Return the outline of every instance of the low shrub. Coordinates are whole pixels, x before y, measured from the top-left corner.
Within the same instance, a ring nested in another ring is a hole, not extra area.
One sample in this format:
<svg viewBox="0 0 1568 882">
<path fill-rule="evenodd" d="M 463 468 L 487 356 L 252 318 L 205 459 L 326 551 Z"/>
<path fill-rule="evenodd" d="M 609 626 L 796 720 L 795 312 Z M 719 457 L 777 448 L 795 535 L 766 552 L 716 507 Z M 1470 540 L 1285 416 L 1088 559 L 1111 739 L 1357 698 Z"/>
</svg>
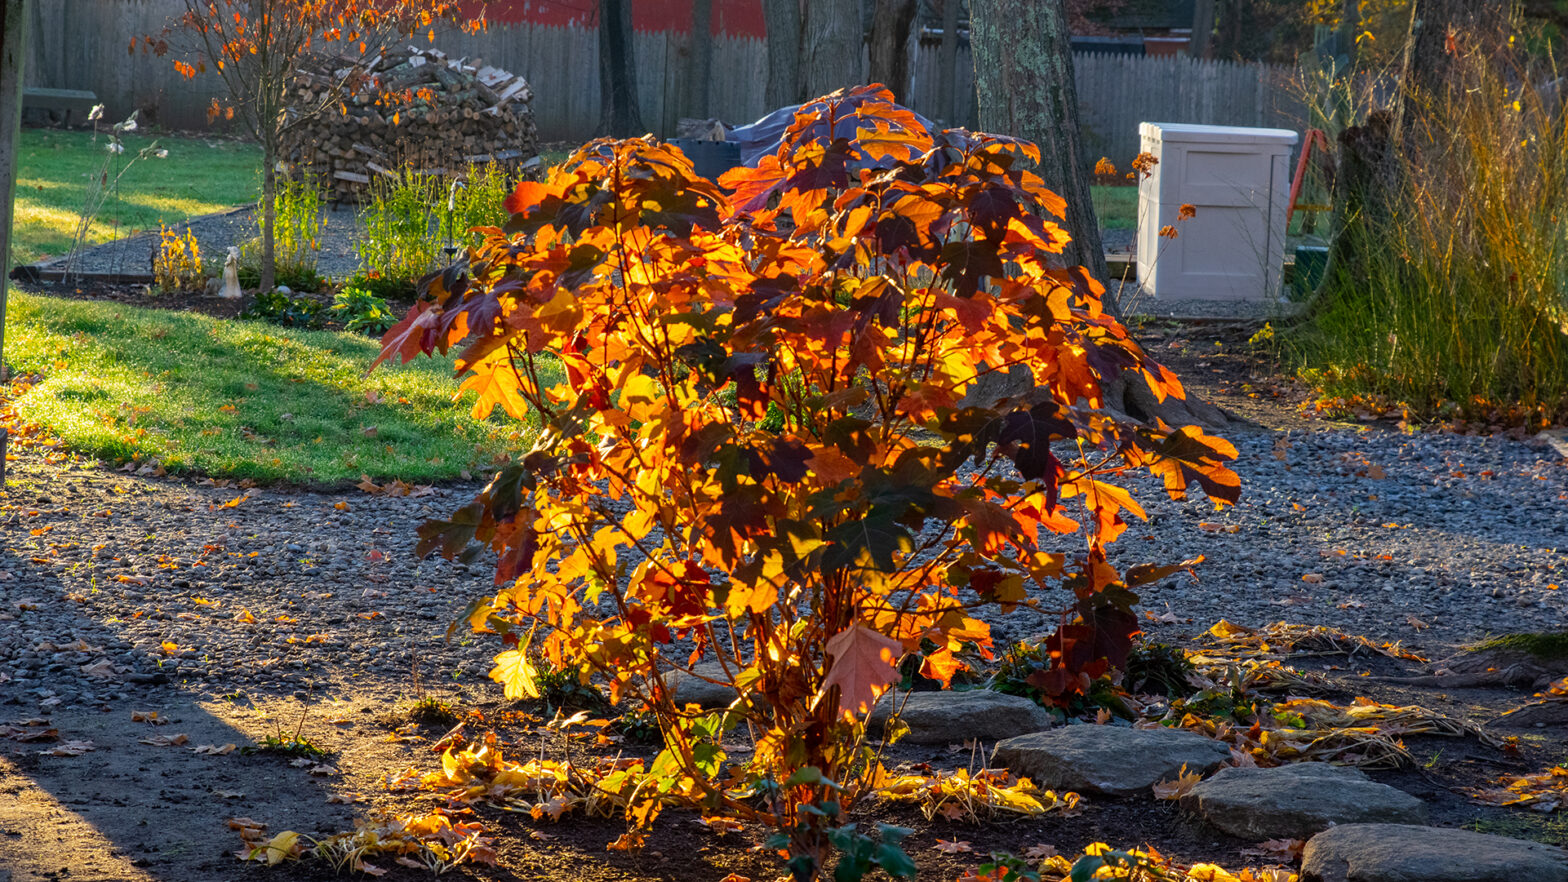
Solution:
<svg viewBox="0 0 1568 882">
<path fill-rule="evenodd" d="M 1194 489 L 1222 504 L 1238 498 L 1233 447 L 1196 429 L 1140 425 L 1102 408 L 1101 379 L 1133 370 L 1160 396 L 1182 394 L 1177 378 L 1150 360 L 1101 306 L 1102 284 L 1060 263 L 1062 202 L 1029 169 L 1039 150 L 1024 141 L 957 130 L 931 133 L 878 86 L 838 93 L 801 108 L 776 154 L 722 178 L 726 191 L 699 177 L 682 153 L 650 139 L 591 142 L 541 182 L 522 182 L 505 202 L 511 218 L 469 253 L 468 265 L 430 278 L 425 298 L 384 338 L 380 360 L 461 349 L 456 361 L 483 417 L 496 409 L 542 421 L 537 441 L 454 516 L 421 526 L 417 553 L 497 554 L 496 593 L 473 603 L 463 621 L 504 641 L 492 675 L 512 698 L 541 696 L 537 658 L 603 686 L 611 700 L 651 709 L 666 745 L 654 759 L 621 764 L 600 790 L 623 795 L 632 829 L 610 847 L 635 850 L 664 805 L 692 805 L 708 816 L 770 825 L 796 879 L 819 878 L 837 853 L 840 871 L 913 874 L 891 827 L 870 838 L 844 820 L 883 772 L 864 719 L 878 695 L 899 681 L 902 657 L 921 653 L 921 675 L 947 684 L 964 665 L 961 653 L 992 651 L 982 611 L 1032 604 L 1061 618 L 1039 686 L 1047 700 L 1069 703 L 1126 661 L 1137 627 L 1135 592 L 1182 567 L 1112 568 L 1105 549 L 1143 509 L 1115 480 L 1131 468 L 1153 472 L 1175 497 Z M 676 706 L 669 679 L 676 673 L 715 679 L 738 697 L 717 713 Z M 737 729 L 751 733 L 753 751 L 731 758 L 724 747 Z M 566 383 L 542 375 L 546 353 L 558 353 Z M 1015 367 L 1033 382 L 991 382 Z"/>
</svg>

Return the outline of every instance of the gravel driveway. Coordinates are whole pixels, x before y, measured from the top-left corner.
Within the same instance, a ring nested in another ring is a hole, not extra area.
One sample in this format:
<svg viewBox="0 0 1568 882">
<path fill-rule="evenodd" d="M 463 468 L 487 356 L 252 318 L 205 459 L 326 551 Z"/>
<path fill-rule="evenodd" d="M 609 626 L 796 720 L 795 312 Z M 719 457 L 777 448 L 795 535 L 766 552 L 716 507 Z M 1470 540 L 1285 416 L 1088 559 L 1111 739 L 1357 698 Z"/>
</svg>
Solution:
<svg viewBox="0 0 1568 882">
<path fill-rule="evenodd" d="M 468 498 L 476 486 L 452 486 L 415 497 L 214 488 L 174 478 L 138 477 L 89 464 L 51 465 L 29 452 L 13 463 L 0 516 L 7 546 L 0 572 L 0 701 L 33 710 L 126 701 L 166 688 L 209 697 L 235 693 L 330 697 L 336 690 L 408 686 L 414 676 L 481 685 L 496 645 L 459 633 L 450 645 L 442 641 L 446 624 L 489 585 L 488 568 L 413 558 L 414 529 L 425 517 L 445 515 Z M 1492 633 L 1565 627 L 1568 613 L 1568 484 L 1568 466 L 1546 447 L 1494 438 L 1336 429 L 1289 433 L 1253 429 L 1229 434 L 1241 452 L 1242 503 L 1221 513 L 1198 501 L 1170 502 L 1148 481 L 1134 487 L 1151 515 L 1147 527 L 1135 523 L 1112 549 L 1120 564 L 1204 557 L 1197 583 L 1181 578 L 1145 591 L 1144 608 L 1180 618 L 1155 630 L 1196 633 L 1222 617 L 1248 626 L 1279 620 L 1329 624 L 1436 653 Z M 1049 629 L 1053 617 L 1021 609 L 996 621 L 997 638 L 1016 639 Z"/>
</svg>

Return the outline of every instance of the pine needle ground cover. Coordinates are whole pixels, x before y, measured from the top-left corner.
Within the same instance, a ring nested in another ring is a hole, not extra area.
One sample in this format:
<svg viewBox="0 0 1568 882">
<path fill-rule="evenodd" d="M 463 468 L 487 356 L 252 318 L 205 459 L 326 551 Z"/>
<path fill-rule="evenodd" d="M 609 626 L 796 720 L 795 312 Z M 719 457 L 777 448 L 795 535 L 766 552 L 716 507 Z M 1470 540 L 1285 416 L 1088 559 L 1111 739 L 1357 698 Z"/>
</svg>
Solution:
<svg viewBox="0 0 1568 882">
<path fill-rule="evenodd" d="M 65 300 L 11 292 L 5 356 L 22 382 L 11 391 L 17 421 L 36 423 L 66 448 L 114 462 L 157 462 L 170 472 L 192 472 L 218 477 L 333 485 L 358 480 L 362 474 L 419 483 L 455 478 L 526 442 L 532 427 L 471 418 L 472 394 L 457 400 L 450 359 L 439 359 L 363 374 L 379 349 L 373 340 L 353 334 L 285 329 L 272 325 L 101 302 Z"/>
<path fill-rule="evenodd" d="M 124 151 L 110 164 L 109 179 L 153 142 L 169 152 L 167 157 L 137 159 L 119 181 L 118 192 L 111 192 L 88 234 L 86 245 L 97 245 L 141 231 L 254 201 L 259 187 L 260 152 L 254 145 L 240 141 L 140 133 L 123 135 Z M 106 134 L 54 129 L 25 129 L 21 132 L 12 245 L 14 262 L 26 263 L 67 254 L 80 217 L 89 178 L 102 170 L 109 140 Z"/>
</svg>

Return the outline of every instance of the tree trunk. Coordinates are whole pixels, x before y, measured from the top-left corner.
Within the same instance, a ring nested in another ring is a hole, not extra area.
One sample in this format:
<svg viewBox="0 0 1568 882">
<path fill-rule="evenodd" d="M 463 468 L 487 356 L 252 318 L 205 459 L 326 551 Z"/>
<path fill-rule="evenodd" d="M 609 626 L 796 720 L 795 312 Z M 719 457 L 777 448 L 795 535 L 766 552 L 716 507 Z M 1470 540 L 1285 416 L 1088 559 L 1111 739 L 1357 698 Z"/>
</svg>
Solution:
<svg viewBox="0 0 1568 882">
<path fill-rule="evenodd" d="M 765 92 L 767 110 L 802 103 L 805 99 L 800 67 L 801 57 L 802 25 L 800 0 L 763 0 L 768 61 L 768 79 Z"/>
<path fill-rule="evenodd" d="M 28 22 L 28 0 L 0 0 L 0 380 L 9 380 L 9 371 L 5 366 L 3 354 L 8 280 L 11 267 L 10 237 L 12 224 L 14 188 L 17 172 L 17 156 L 20 127 L 20 117 Z M 0 429 L 0 487 L 4 482 L 4 432 Z"/>
<path fill-rule="evenodd" d="M 1209 51 L 1215 23 L 1215 0 L 1196 0 L 1194 8 L 1191 39 L 1189 47 L 1189 56 L 1196 58 L 1207 58 Z"/>
<path fill-rule="evenodd" d="M 263 138 L 263 173 L 261 249 L 259 291 L 268 293 L 275 285 L 275 259 L 276 189 L 277 137 Z"/>
<path fill-rule="evenodd" d="M 1039 173 L 1047 186 L 1066 200 L 1066 229 L 1073 238 L 1063 256 L 1069 265 L 1083 265 L 1094 278 L 1107 283 L 1109 277 L 1090 189 L 1090 169 L 1081 143 L 1071 49 L 1063 0 L 970 0 L 971 49 L 974 57 L 981 129 L 1033 140 L 1041 149 Z M 1210 429 L 1222 429 L 1231 422 L 1226 413 L 1189 392 L 1186 400 L 1171 397 L 1159 402 L 1140 372 L 1127 371 L 1101 379 L 1106 406 L 1152 426 L 1162 421 L 1174 428 L 1194 424 Z M 1023 391 L 1032 379 L 1010 373 L 1001 383 Z"/>
<path fill-rule="evenodd" d="M 862 82 L 862 55 L 865 48 L 858 0 L 807 0 L 803 28 L 801 60 L 806 101 Z"/>
<path fill-rule="evenodd" d="M 869 82 L 881 82 L 892 91 L 897 102 L 907 104 L 909 88 L 909 65 L 908 42 L 917 7 L 917 0 L 875 0 L 874 16 L 869 38 Z"/>
<path fill-rule="evenodd" d="M 689 61 L 687 88 L 686 116 L 701 119 L 709 119 L 709 85 L 711 77 L 713 43 L 712 38 L 712 0 L 693 0 L 691 50 Z"/>
<path fill-rule="evenodd" d="M 943 0 L 942 36 L 939 52 L 939 98 L 938 111 L 945 127 L 958 127 L 957 97 L 958 93 L 956 86 L 957 67 L 958 31 L 960 0 Z"/>
<path fill-rule="evenodd" d="M 601 115 L 598 134 L 619 137 L 634 137 L 646 131 L 641 120 L 636 92 L 633 32 L 631 17 L 631 0 L 599 0 L 598 37 L 600 60 Z"/>
<path fill-rule="evenodd" d="M 1083 265 L 1095 279 L 1106 281 L 1109 277 L 1090 189 L 1090 165 L 1081 141 L 1070 38 L 1062 0 L 971 0 L 971 41 L 981 129 L 1025 138 L 1039 145 L 1041 156 L 1039 172 L 1047 187 L 1066 199 L 1066 228 L 1072 239 L 1063 255 L 1069 265 Z"/>
</svg>

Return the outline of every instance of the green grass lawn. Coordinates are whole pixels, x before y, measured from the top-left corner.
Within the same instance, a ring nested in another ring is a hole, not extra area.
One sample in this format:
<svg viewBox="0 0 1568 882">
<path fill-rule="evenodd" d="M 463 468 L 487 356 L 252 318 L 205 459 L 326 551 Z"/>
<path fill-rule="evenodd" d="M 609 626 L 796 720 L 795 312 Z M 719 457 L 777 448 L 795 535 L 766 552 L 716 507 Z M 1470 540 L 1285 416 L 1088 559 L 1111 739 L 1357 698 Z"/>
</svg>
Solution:
<svg viewBox="0 0 1568 882">
<path fill-rule="evenodd" d="M 1128 230 L 1137 228 L 1138 186 L 1115 186 L 1093 185 L 1091 189 L 1091 198 L 1094 204 L 1097 218 L 1102 229 L 1113 230 Z"/>
<path fill-rule="evenodd" d="M 118 194 L 110 193 L 86 239 L 91 246 L 148 229 L 255 201 L 259 194 L 260 150 L 254 145 L 239 141 L 168 135 L 147 136 L 138 133 L 124 136 L 125 152 L 114 157 L 107 170 L 110 180 L 142 149 L 155 142 L 169 152 L 166 158 L 135 159 L 119 182 Z M 106 170 L 108 135 L 57 129 L 25 129 L 21 132 L 12 245 L 12 263 L 26 263 L 67 254 L 83 207 L 88 181 Z"/>
<path fill-rule="evenodd" d="M 216 319 L 195 314 L 30 295 L 12 291 L 6 333 L 6 358 L 21 375 L 40 373 L 45 378 L 15 402 L 20 417 L 46 426 L 74 450 L 113 462 L 158 459 L 169 471 L 309 484 L 333 484 L 357 480 L 361 474 L 420 483 L 448 479 L 491 462 L 498 454 L 522 450 L 532 429 L 497 415 L 487 422 L 470 417 L 471 394 L 455 402 L 450 359 L 421 359 L 404 366 L 386 364 L 368 377 L 363 373 L 380 349 L 375 340 L 352 334 L 290 330 L 258 322 Z"/>
</svg>

